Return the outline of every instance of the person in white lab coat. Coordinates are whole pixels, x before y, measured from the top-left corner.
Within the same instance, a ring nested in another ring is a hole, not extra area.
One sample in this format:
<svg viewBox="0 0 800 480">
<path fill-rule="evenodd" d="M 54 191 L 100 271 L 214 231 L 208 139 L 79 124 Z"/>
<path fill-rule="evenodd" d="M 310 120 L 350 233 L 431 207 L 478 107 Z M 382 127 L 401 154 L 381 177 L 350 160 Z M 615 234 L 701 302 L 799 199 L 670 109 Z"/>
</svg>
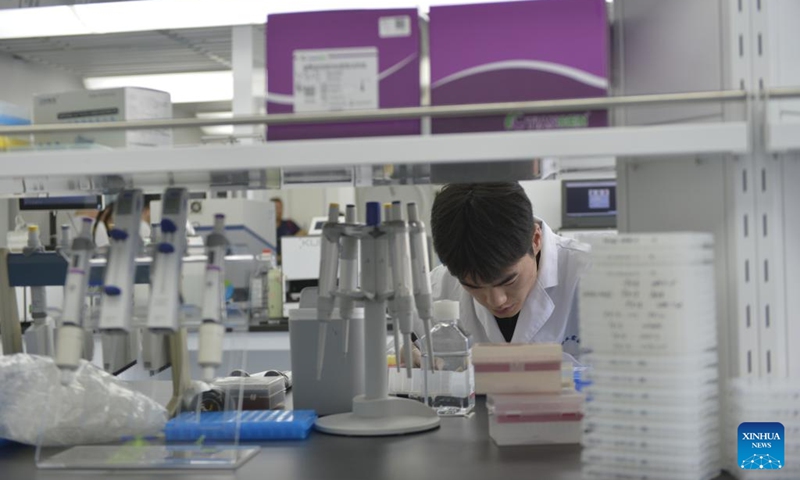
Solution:
<svg viewBox="0 0 800 480">
<path fill-rule="evenodd" d="M 488 184 L 454 184 L 445 186 L 434 202 L 431 221 L 434 248 L 443 265 L 430 272 L 434 300 L 454 300 L 460 302 L 460 325 L 472 338 L 472 343 L 561 343 L 566 353 L 578 355 L 580 343 L 578 324 L 577 289 L 580 275 L 589 265 L 589 246 L 579 242 L 556 235 L 544 221 L 534 216 L 531 203 L 519 183 L 492 183 Z"/>
</svg>

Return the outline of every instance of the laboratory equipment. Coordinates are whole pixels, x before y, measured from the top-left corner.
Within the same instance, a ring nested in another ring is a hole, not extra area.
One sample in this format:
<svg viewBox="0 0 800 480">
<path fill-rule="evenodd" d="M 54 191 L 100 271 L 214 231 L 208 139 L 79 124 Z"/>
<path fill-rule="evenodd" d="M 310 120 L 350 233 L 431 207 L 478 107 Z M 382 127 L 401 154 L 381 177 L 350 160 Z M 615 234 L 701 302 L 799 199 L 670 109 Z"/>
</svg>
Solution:
<svg viewBox="0 0 800 480">
<path fill-rule="evenodd" d="M 430 268 L 429 264 L 428 243 L 424 224 L 420 218 L 417 204 L 412 202 L 407 205 L 412 267 L 412 273 L 414 289 L 414 299 L 418 314 L 423 323 L 424 331 L 431 332 L 432 302 L 432 292 L 429 274 Z M 434 353 L 432 339 L 428 335 L 424 344 L 427 355 L 432 357 Z M 431 363 L 431 368 L 435 367 Z"/>
<path fill-rule="evenodd" d="M 595 180 L 563 180 L 562 185 L 562 229 L 581 229 L 598 228 L 615 229 L 617 224 L 616 189 L 616 179 L 599 179 Z"/>
<path fill-rule="evenodd" d="M 354 397 L 352 412 L 327 416 L 317 420 L 316 427 L 323 432 L 340 435 L 364 436 L 389 435 L 425 431 L 439 426 L 439 418 L 433 410 L 423 404 L 413 400 L 388 396 L 388 374 L 386 354 L 386 301 L 391 298 L 408 298 L 404 302 L 411 304 L 412 292 L 409 251 L 408 228 L 399 228 L 400 217 L 395 217 L 389 222 L 381 223 L 381 205 L 371 201 L 367 206 L 366 225 L 341 223 L 336 222 L 338 215 L 329 215 L 330 220 L 323 229 L 323 236 L 334 244 L 331 254 L 338 254 L 339 238 L 346 235 L 360 240 L 361 270 L 361 286 L 356 299 L 363 301 L 365 306 L 365 394 Z M 391 264 L 394 272 L 394 285 L 403 287 L 398 294 L 403 297 L 396 297 L 386 272 Z M 399 247 L 390 255 L 389 240 L 393 235 Z M 404 312 L 411 309 L 403 305 L 397 305 L 398 311 Z M 323 262 L 333 257 L 323 251 Z M 337 213 L 338 208 L 332 207 L 329 213 Z M 402 260 L 401 265 L 393 264 L 393 260 Z M 410 357 L 406 369 L 411 370 Z"/>
<path fill-rule="evenodd" d="M 69 224 L 62 224 L 57 246 L 58 251 L 68 255 L 69 249 L 71 242 L 71 233 Z"/>
<path fill-rule="evenodd" d="M 143 206 L 143 195 L 141 190 L 124 190 L 119 194 L 114 209 L 114 227 L 109 231 L 110 245 L 104 283 L 98 328 L 102 332 L 104 369 L 117 375 L 135 362 L 138 355 L 138 339 L 137 330 L 131 326 L 133 301 L 133 291 L 136 254 L 140 251 L 141 241 L 139 230 Z"/>
<path fill-rule="evenodd" d="M 33 325 L 24 333 L 24 340 L 27 353 L 48 356 L 54 356 L 54 326 L 52 319 L 48 319 L 47 310 L 46 286 L 34 286 L 29 288 L 31 295 L 30 312 Z M 33 255 L 42 254 L 46 251 L 40 240 L 38 225 L 29 225 L 27 246 L 23 250 L 23 255 Z"/>
<path fill-rule="evenodd" d="M 203 370 L 203 380 L 208 381 L 213 380 L 217 369 L 222 363 L 222 343 L 225 330 L 223 323 L 226 317 L 225 284 L 225 254 L 228 247 L 228 240 L 225 234 L 225 216 L 221 214 L 216 214 L 213 232 L 206 239 L 206 253 L 207 257 L 205 281 L 204 299 L 202 313 L 202 323 L 199 336 L 198 363 Z"/>
<path fill-rule="evenodd" d="M 94 90 L 77 90 L 52 94 L 44 94 L 36 95 L 33 100 L 33 124 L 58 124 L 84 122 L 103 122 L 170 118 L 172 114 L 172 105 L 169 93 L 145 88 L 126 87 Z M 56 132 L 35 134 L 36 145 L 61 146 L 96 144 L 108 147 L 145 147 L 172 145 L 172 129 L 139 129 L 108 131 L 102 130 L 87 132 Z"/>
<path fill-rule="evenodd" d="M 225 233 L 229 243 L 230 254 L 247 254 L 255 256 L 259 254 L 266 248 L 276 251 L 277 244 L 274 202 L 268 201 L 253 200 L 241 198 L 214 199 L 190 198 L 188 205 L 188 221 L 198 235 L 207 235 L 213 231 L 217 214 L 223 214 L 225 218 Z M 152 211 L 150 220 L 154 223 L 160 222 L 160 201 L 153 201 L 151 205 Z"/>
<path fill-rule="evenodd" d="M 361 306 L 353 309 L 348 322 L 349 347 L 348 352 L 344 353 L 344 341 L 340 339 L 345 335 L 344 321 L 341 319 L 338 308 L 334 308 L 327 324 L 328 333 L 325 346 L 327 354 L 321 378 L 317 379 L 317 363 L 315 355 L 309 355 L 308 345 L 316 345 L 318 334 L 322 321 L 317 318 L 317 287 L 310 287 L 303 290 L 299 307 L 289 312 L 289 327 L 290 349 L 293 383 L 293 403 L 295 408 L 314 410 L 320 416 L 349 412 L 352 408 L 353 398 L 364 393 L 364 310 Z"/>
<path fill-rule="evenodd" d="M 321 244 L 319 290 L 317 302 L 318 317 L 321 322 L 319 326 L 317 348 L 317 380 L 321 378 L 324 361 L 327 330 L 327 322 L 330 318 L 334 302 L 334 292 L 337 287 L 337 280 L 339 256 L 339 238 L 332 233 L 329 228 L 328 235 L 324 230 L 322 235 Z M 329 207 L 328 222 L 333 224 L 338 223 L 339 213 L 339 204 L 332 203 Z"/>
<path fill-rule="evenodd" d="M 241 410 L 246 411 L 283 409 L 285 405 L 286 393 L 286 385 L 283 377 L 267 377 L 263 376 L 233 376 L 216 379 L 208 385 L 210 389 L 197 393 L 191 401 L 189 410 L 194 412 L 227 411 Z"/>
<path fill-rule="evenodd" d="M 164 193 L 162 205 L 162 215 L 160 223 L 161 239 L 155 249 L 147 323 L 147 328 L 153 333 L 173 333 L 180 328 L 179 313 L 181 293 L 181 278 L 183 258 L 186 250 L 186 225 L 188 193 L 185 188 L 169 188 Z"/>
<path fill-rule="evenodd" d="M 722 463 L 719 414 L 717 332 L 715 305 L 713 236 L 706 234 L 682 233 L 598 236 L 592 239 L 593 268 L 582 277 L 580 293 L 581 328 L 585 346 L 593 352 L 583 360 L 591 367 L 587 376 L 593 383 L 584 389 L 592 400 L 586 404 L 584 424 L 591 432 L 583 441 L 584 472 L 588 478 L 599 478 L 603 475 L 625 476 L 646 467 L 654 478 L 712 478 L 719 473 Z M 694 440 L 708 438 L 687 455 L 680 455 Z M 626 449 L 626 441 L 636 445 Z"/>
<path fill-rule="evenodd" d="M 345 237 L 341 239 L 340 260 L 340 279 L 339 292 L 343 295 L 339 296 L 340 314 L 341 318 L 344 324 L 344 329 L 342 337 L 343 343 L 343 354 L 347 355 L 349 348 L 349 329 L 354 310 L 355 301 L 350 295 L 357 293 L 358 285 L 358 263 L 357 259 L 358 251 L 358 240 L 351 237 Z M 346 205 L 345 223 L 355 224 L 357 222 L 355 205 Z"/>
<path fill-rule="evenodd" d="M 84 217 L 81 222 L 81 228 L 79 233 L 74 239 L 70 248 L 70 257 L 64 289 L 64 296 L 60 328 L 58 329 L 56 351 L 56 364 L 62 371 L 62 382 L 69 383 L 71 372 L 77 369 L 81 357 L 91 359 L 90 352 L 83 346 L 87 344 L 94 345 L 91 331 L 84 328 L 84 317 L 87 291 L 89 279 L 89 262 L 94 250 L 94 244 L 91 230 L 93 222 L 91 218 Z"/>
<path fill-rule="evenodd" d="M 102 210 L 102 196 L 98 195 L 82 195 L 78 196 L 57 196 L 19 198 L 19 211 L 38 210 Z"/>
<path fill-rule="evenodd" d="M 558 344 L 478 344 L 472 348 L 472 358 L 475 374 L 475 389 L 477 394 L 490 393 L 559 393 L 562 387 L 562 347 Z"/>
<path fill-rule="evenodd" d="M 396 314 L 395 303 L 394 297 L 387 299 L 387 313 L 388 319 L 391 323 L 392 327 L 392 333 L 395 356 L 395 363 L 396 371 L 399 373 L 401 369 L 401 361 L 403 353 L 401 349 L 400 336 L 400 328 L 398 318 Z M 393 212 L 391 202 L 384 204 L 384 218 L 388 221 L 392 220 Z M 393 265 L 389 264 L 386 269 L 387 280 L 386 281 L 388 285 L 392 285 L 394 280 Z M 394 240 L 390 237 L 389 241 L 390 243 Z"/>
<path fill-rule="evenodd" d="M 276 287 L 271 284 L 273 277 L 273 271 L 276 267 L 275 257 L 271 249 L 262 249 L 262 253 L 256 258 L 257 266 L 250 282 L 250 317 L 251 323 L 257 324 L 269 320 L 271 316 L 270 307 L 271 302 L 275 301 L 275 295 L 271 290 Z"/>
<path fill-rule="evenodd" d="M 468 415 L 475 407 L 475 388 L 474 373 L 470 350 L 469 340 L 458 325 L 459 313 L 459 302 L 441 299 L 433 304 L 433 316 L 436 323 L 423 341 L 432 343 L 434 357 L 427 353 L 423 357 L 423 367 L 432 369 L 428 375 L 425 389 L 426 403 L 442 416 Z"/>
</svg>

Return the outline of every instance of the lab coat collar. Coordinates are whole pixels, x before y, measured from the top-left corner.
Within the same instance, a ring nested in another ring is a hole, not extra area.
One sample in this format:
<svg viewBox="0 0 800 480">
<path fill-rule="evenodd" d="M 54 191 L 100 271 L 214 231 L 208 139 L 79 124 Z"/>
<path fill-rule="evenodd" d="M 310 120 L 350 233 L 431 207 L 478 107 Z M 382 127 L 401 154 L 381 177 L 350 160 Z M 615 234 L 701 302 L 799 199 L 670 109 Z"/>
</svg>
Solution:
<svg viewBox="0 0 800 480">
<path fill-rule="evenodd" d="M 542 232 L 542 247 L 536 283 L 546 289 L 554 287 L 558 284 L 558 246 L 556 236 L 552 230 L 541 218 L 534 217 L 535 222 L 540 224 Z"/>
<path fill-rule="evenodd" d="M 511 343 L 531 343 L 534 337 L 550 317 L 555 307 L 554 303 L 545 289 L 555 287 L 558 283 L 558 246 L 554 232 L 541 218 L 534 217 L 535 222 L 541 225 L 542 233 L 542 248 L 537 279 L 520 312 Z M 477 316 L 490 342 L 495 343 L 506 343 L 493 314 L 474 299 L 471 299 Z"/>
</svg>

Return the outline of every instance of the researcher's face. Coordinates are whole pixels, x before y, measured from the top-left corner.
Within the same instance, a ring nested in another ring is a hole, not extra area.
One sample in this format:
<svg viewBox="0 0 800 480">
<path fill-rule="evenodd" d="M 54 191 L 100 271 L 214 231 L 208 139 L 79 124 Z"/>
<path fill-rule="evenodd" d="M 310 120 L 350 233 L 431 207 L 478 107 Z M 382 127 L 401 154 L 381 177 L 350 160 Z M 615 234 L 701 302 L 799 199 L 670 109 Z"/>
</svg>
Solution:
<svg viewBox="0 0 800 480">
<path fill-rule="evenodd" d="M 535 284 L 538 273 L 535 257 L 541 251 L 541 231 L 539 226 L 537 225 L 532 241 L 534 255 L 527 254 L 503 273 L 498 281 L 488 284 L 479 282 L 471 278 L 462 279 L 461 283 L 465 290 L 480 304 L 486 308 L 497 318 L 509 318 L 518 314 Z"/>
<path fill-rule="evenodd" d="M 283 207 L 282 202 L 276 201 L 274 203 L 273 201 L 275 208 L 275 215 L 276 221 L 278 221 L 282 220 L 282 213 Z"/>
</svg>

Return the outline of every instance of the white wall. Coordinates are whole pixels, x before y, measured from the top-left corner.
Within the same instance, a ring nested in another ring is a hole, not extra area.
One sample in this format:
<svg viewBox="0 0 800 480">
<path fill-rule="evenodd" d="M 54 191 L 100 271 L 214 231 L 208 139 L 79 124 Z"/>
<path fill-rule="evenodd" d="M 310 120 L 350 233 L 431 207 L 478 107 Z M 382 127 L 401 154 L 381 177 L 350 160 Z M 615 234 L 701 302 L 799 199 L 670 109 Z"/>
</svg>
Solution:
<svg viewBox="0 0 800 480">
<path fill-rule="evenodd" d="M 259 200 L 268 200 L 274 197 L 282 198 L 284 208 L 283 217 L 295 221 L 303 230 L 308 230 L 312 217 L 326 216 L 329 203 L 337 203 L 344 205 L 356 203 L 355 187 L 330 187 L 326 188 L 310 186 L 297 187 L 280 190 L 264 190 L 248 192 L 248 198 Z"/>
<path fill-rule="evenodd" d="M 561 191 L 561 180 L 535 180 L 531 181 L 523 181 L 519 183 L 523 188 L 528 196 L 532 204 L 534 215 L 541 218 L 555 231 L 561 228 L 561 210 L 562 206 Z"/>
<path fill-rule="evenodd" d="M 35 64 L 22 60 L 16 59 L 12 56 L 4 53 L 0 53 L 0 100 L 12 103 L 28 109 L 32 109 L 32 99 L 35 94 L 85 89 L 81 80 L 78 76 L 61 70 Z"/>
</svg>

